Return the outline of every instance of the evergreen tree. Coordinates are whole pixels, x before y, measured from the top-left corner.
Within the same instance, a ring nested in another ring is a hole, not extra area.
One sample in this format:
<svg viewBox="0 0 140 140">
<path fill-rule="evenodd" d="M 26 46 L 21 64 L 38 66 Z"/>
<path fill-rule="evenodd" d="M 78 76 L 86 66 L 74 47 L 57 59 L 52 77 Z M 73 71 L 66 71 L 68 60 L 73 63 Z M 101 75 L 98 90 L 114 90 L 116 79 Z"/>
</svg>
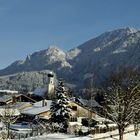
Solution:
<svg viewBox="0 0 140 140">
<path fill-rule="evenodd" d="M 58 86 L 56 90 L 55 97 L 54 101 L 52 102 L 51 109 L 51 122 L 54 123 L 58 124 L 57 126 L 57 130 L 60 130 L 62 132 L 66 132 L 67 129 L 70 116 L 70 108 L 68 106 L 69 102 L 67 97 L 66 94 L 67 93 L 64 87 L 64 85 L 63 81 L 59 81 Z"/>
</svg>

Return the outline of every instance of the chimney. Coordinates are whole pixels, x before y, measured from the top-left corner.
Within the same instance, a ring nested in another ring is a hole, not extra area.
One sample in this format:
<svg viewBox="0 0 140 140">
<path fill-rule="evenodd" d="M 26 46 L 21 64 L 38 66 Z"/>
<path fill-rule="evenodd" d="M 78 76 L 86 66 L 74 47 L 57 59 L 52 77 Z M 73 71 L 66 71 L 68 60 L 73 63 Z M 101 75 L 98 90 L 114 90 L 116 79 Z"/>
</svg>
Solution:
<svg viewBox="0 0 140 140">
<path fill-rule="evenodd" d="M 16 98 L 13 94 L 12 98 L 12 102 L 13 104 L 16 103 Z"/>
<path fill-rule="evenodd" d="M 46 106 L 46 103 L 44 98 L 42 101 L 42 107 Z"/>
</svg>

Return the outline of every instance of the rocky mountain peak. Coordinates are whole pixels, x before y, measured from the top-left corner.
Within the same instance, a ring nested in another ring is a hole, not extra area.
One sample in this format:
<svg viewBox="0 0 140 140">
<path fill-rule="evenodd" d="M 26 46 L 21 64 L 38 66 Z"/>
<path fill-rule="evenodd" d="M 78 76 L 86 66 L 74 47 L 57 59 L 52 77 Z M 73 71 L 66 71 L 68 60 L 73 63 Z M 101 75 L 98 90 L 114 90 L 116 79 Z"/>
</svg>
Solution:
<svg viewBox="0 0 140 140">
<path fill-rule="evenodd" d="M 65 57 L 66 53 L 65 55 L 65 52 L 56 46 L 49 46 L 47 50 L 46 51 L 46 55 L 57 56 Z"/>
<path fill-rule="evenodd" d="M 29 56 L 28 54 L 25 61 L 30 61 L 31 57 L 30 53 Z"/>
<path fill-rule="evenodd" d="M 73 49 L 72 49 L 66 53 L 66 58 L 69 60 L 71 60 L 75 58 L 81 51 L 79 48 L 75 48 Z"/>
</svg>

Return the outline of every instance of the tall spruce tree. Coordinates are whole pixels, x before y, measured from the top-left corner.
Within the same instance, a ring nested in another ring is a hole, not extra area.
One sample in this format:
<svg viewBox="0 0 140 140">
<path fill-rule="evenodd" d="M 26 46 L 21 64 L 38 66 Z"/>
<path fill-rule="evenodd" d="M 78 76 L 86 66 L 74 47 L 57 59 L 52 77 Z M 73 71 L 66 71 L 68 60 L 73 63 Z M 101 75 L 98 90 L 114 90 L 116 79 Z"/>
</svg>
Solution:
<svg viewBox="0 0 140 140">
<path fill-rule="evenodd" d="M 58 86 L 56 89 L 55 98 L 53 102 L 52 101 L 51 110 L 51 123 L 55 123 L 59 125 L 57 125 L 57 130 L 61 131 L 62 132 L 66 132 L 67 129 L 70 116 L 70 108 L 68 106 L 69 102 L 67 97 L 66 95 L 67 93 L 64 86 L 64 82 L 63 81 L 59 81 Z"/>
</svg>

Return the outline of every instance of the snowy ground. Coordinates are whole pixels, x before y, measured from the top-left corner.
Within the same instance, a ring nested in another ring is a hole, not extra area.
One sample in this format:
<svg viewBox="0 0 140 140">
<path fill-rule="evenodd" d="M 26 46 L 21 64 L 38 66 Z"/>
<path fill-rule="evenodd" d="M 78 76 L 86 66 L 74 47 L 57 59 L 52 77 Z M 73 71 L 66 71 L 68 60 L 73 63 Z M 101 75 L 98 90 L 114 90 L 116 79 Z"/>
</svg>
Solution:
<svg viewBox="0 0 140 140">
<path fill-rule="evenodd" d="M 90 136 L 85 136 L 81 137 L 77 136 L 77 137 L 74 135 L 67 135 L 59 133 L 53 133 L 55 134 L 50 134 L 38 137 L 23 139 L 26 140 L 92 140 L 93 138 L 93 137 L 89 135 Z M 23 140 L 22 138 L 21 140 Z"/>
<path fill-rule="evenodd" d="M 134 135 L 134 131 L 133 133 L 125 134 L 124 136 L 124 140 L 140 140 L 140 134 L 137 136 Z M 103 140 L 119 140 L 118 137 L 114 137 L 112 138 L 108 138 Z"/>
<path fill-rule="evenodd" d="M 134 132 L 129 132 L 131 133 L 124 134 L 124 140 L 140 140 L 140 134 L 137 136 L 134 135 Z M 110 135 L 118 134 L 118 130 L 116 130 L 114 131 L 100 134 L 97 134 L 93 137 L 97 139 L 98 138 L 105 137 L 109 136 L 108 137 L 112 136 Z M 126 128 L 125 132 L 128 132 L 134 130 L 134 126 L 129 126 L 131 127 Z M 116 136 L 112 138 L 108 138 L 104 139 L 105 140 L 119 140 L 118 136 Z"/>
<path fill-rule="evenodd" d="M 51 134 L 47 134 L 42 136 L 38 136 L 24 139 L 20 139 L 23 140 L 98 140 L 96 139 L 105 140 L 118 140 L 118 136 L 113 136 L 112 138 L 109 136 L 116 134 L 118 134 L 118 130 L 115 130 L 115 131 L 104 133 L 92 135 L 85 136 L 81 136 L 69 135 L 58 133 Z M 134 132 L 129 132 L 135 129 L 133 128 L 135 127 L 131 126 L 129 127 L 124 131 L 128 133 L 124 135 L 124 140 L 140 140 L 140 134 L 137 136 L 134 135 Z M 109 137 L 107 138 L 102 138 L 104 137 Z"/>
<path fill-rule="evenodd" d="M 96 137 L 97 136 L 90 136 L 92 135 L 79 137 L 78 136 L 76 137 L 72 135 L 68 135 L 57 133 L 53 133 L 55 134 L 50 134 L 38 137 L 23 139 L 26 140 L 92 140 L 96 139 L 97 140 Z M 140 134 L 137 136 L 134 135 L 134 132 L 130 133 L 124 135 L 124 140 L 140 140 Z M 118 140 L 118 136 L 111 138 L 107 138 L 103 140 Z M 100 137 L 97 138 L 100 138 L 106 136 L 106 132 L 104 136 L 102 133 Z M 102 140 L 104 139 L 99 139 Z"/>
<path fill-rule="evenodd" d="M 140 134 L 137 136 L 135 136 L 134 132 L 129 133 L 125 134 L 124 135 L 124 140 L 140 140 Z M 118 140 L 119 140 L 119 136 L 114 136 L 111 138 L 107 137 L 109 138 L 105 138 L 103 139 L 103 138 L 99 140 Z M 106 136 L 106 133 L 105 135 L 101 134 L 101 136 L 97 138 L 96 137 L 95 139 L 96 135 L 93 140 L 96 139 L 97 140 L 99 138 Z"/>
</svg>

